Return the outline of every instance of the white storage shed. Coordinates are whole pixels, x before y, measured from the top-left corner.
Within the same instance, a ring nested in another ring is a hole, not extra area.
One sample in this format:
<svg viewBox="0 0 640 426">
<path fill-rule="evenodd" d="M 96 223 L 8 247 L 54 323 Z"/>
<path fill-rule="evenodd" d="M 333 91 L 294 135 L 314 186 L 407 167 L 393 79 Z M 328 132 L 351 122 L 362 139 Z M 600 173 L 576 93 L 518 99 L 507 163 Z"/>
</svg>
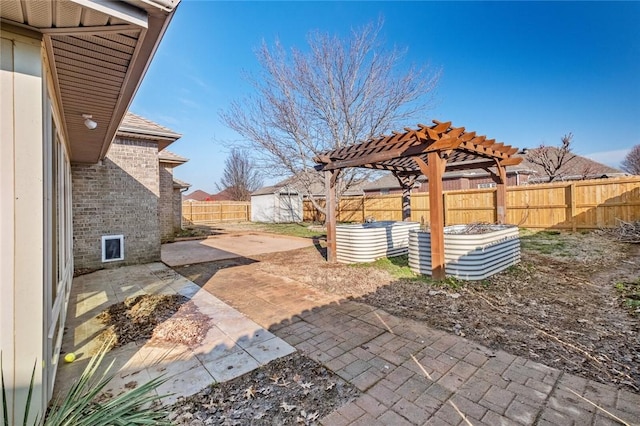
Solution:
<svg viewBox="0 0 640 426">
<path fill-rule="evenodd" d="M 256 222 L 279 223 L 294 223 L 303 221 L 303 197 L 298 190 L 289 186 L 277 186 L 263 187 L 251 194 L 251 221 Z"/>
</svg>

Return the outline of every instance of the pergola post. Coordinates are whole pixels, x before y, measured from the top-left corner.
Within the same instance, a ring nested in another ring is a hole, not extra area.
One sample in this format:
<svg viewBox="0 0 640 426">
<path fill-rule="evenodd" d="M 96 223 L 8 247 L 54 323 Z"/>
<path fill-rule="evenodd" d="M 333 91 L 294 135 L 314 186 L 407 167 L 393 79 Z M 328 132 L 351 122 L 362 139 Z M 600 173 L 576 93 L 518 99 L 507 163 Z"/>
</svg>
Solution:
<svg viewBox="0 0 640 426">
<path fill-rule="evenodd" d="M 494 172 L 488 169 L 486 169 L 490 174 L 492 178 L 496 184 L 496 222 L 500 224 L 506 223 L 506 168 L 496 161 L 497 173 Z"/>
<path fill-rule="evenodd" d="M 402 190 L 402 221 L 409 221 L 411 218 L 411 191 L 415 182 L 416 182 L 417 178 L 416 176 L 404 176 L 393 173 L 396 178 L 401 186 Z"/>
<path fill-rule="evenodd" d="M 435 280 L 443 280 L 446 275 L 445 269 L 444 232 L 443 191 L 442 177 L 446 164 L 446 160 L 441 158 L 439 151 L 435 151 L 427 153 L 427 163 L 415 156 L 414 160 L 421 170 L 428 177 L 429 190 L 430 231 L 432 278 Z"/>
<path fill-rule="evenodd" d="M 337 261 L 336 244 L 336 195 L 335 184 L 340 170 L 329 170 L 324 172 L 325 176 L 326 204 L 325 206 L 326 212 L 325 216 L 327 233 L 327 261 L 334 263 Z"/>
</svg>

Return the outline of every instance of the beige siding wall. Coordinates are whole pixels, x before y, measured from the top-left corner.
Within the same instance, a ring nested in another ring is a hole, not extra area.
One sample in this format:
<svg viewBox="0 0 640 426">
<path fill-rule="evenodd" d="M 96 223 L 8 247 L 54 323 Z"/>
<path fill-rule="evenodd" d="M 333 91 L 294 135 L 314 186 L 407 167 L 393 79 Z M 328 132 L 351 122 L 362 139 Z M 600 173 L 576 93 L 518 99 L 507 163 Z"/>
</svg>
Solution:
<svg viewBox="0 0 640 426">
<path fill-rule="evenodd" d="M 41 41 L 6 32 L 6 26 L 0 34 L 0 239 L 0 337 L 5 385 L 8 390 L 9 425 L 22 419 L 31 374 L 35 362 L 34 392 L 32 402 L 35 411 L 43 411 L 46 403 L 46 382 L 45 344 L 46 312 L 43 302 L 46 298 L 43 277 L 49 273 L 45 268 L 50 262 L 51 253 L 44 244 L 45 222 L 44 185 L 45 175 L 43 164 L 51 165 L 52 159 L 44 155 L 44 147 L 50 140 L 45 139 L 43 121 L 44 114 L 43 71 Z M 33 423 L 36 412 L 27 423 Z"/>
<path fill-rule="evenodd" d="M 123 264 L 143 263 L 160 260 L 160 230 L 158 209 L 160 193 L 157 143 L 139 140 L 116 138 L 102 164 L 91 165 L 79 164 L 72 166 L 73 191 L 74 261 L 75 269 L 111 267 Z M 103 263 L 101 257 L 101 236 L 106 235 L 120 235 L 124 235 L 124 260 Z"/>
</svg>

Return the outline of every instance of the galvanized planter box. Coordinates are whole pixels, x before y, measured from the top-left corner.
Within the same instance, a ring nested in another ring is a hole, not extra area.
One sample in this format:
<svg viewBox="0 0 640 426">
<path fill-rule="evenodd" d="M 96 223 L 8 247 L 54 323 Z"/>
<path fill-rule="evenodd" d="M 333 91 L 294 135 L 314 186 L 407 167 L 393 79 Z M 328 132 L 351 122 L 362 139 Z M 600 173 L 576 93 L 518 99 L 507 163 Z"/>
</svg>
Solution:
<svg viewBox="0 0 640 426">
<path fill-rule="evenodd" d="M 444 243 L 446 275 L 466 280 L 482 280 L 515 264 L 520 261 L 520 244 L 518 227 L 509 225 L 490 225 L 491 230 L 487 232 L 474 234 L 467 234 L 459 233 L 465 229 L 465 224 L 445 227 Z M 417 230 L 409 233 L 409 265 L 412 271 L 419 274 L 432 275 L 431 256 L 430 232 Z"/>
<path fill-rule="evenodd" d="M 393 257 L 408 253 L 409 230 L 418 230 L 421 225 L 417 222 L 382 221 L 369 223 L 349 225 L 337 225 L 336 230 L 336 252 L 338 261 L 344 263 L 350 263 L 371 262 L 384 257 Z"/>
</svg>

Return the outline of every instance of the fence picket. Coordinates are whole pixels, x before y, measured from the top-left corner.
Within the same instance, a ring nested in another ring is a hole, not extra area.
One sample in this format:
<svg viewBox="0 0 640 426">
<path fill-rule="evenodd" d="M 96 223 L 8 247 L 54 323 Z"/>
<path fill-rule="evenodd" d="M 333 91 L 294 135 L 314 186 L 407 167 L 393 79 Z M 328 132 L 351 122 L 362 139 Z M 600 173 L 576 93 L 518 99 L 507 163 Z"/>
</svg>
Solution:
<svg viewBox="0 0 640 426">
<path fill-rule="evenodd" d="M 507 187 L 507 222 L 531 228 L 550 228 L 574 230 L 617 226 L 617 220 L 630 221 L 640 220 L 640 176 L 618 178 L 563 182 L 547 184 Z M 478 222 L 495 222 L 495 188 L 485 189 L 445 191 L 446 225 L 463 224 Z M 338 209 L 338 221 L 363 222 L 365 215 L 379 221 L 386 220 L 401 220 L 402 214 L 401 194 L 375 196 L 343 197 L 340 201 Z M 411 197 L 412 221 L 429 220 L 429 208 L 428 193 L 414 193 Z M 324 216 L 318 213 L 310 202 L 304 201 L 304 221 L 322 221 Z"/>
<path fill-rule="evenodd" d="M 196 202 L 186 201 L 182 203 L 182 217 L 183 225 L 205 225 L 223 222 L 234 221 L 249 221 L 251 216 L 250 211 L 251 202 L 242 202 L 220 201 L 213 202 L 209 201 Z"/>
</svg>

